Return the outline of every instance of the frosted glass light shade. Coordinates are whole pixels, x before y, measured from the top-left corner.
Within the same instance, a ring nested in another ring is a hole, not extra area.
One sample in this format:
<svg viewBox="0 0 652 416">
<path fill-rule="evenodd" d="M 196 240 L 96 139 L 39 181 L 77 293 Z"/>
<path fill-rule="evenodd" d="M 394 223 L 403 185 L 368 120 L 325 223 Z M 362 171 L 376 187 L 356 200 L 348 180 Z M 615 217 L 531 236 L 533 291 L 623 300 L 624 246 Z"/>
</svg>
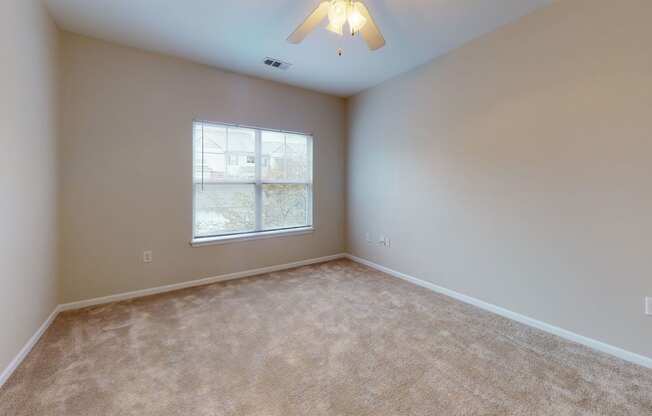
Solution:
<svg viewBox="0 0 652 416">
<path fill-rule="evenodd" d="M 348 23 L 350 32 L 353 35 L 357 33 L 363 28 L 367 21 L 364 15 L 361 11 L 362 7 L 361 3 L 348 0 L 331 0 L 328 13 L 329 23 L 327 27 L 328 30 L 337 34 L 343 35 L 343 26 Z"/>
<path fill-rule="evenodd" d="M 347 19 L 351 33 L 354 34 L 358 33 L 364 26 L 367 20 L 359 10 L 360 4 L 359 2 L 355 2 L 350 8 Z"/>
</svg>

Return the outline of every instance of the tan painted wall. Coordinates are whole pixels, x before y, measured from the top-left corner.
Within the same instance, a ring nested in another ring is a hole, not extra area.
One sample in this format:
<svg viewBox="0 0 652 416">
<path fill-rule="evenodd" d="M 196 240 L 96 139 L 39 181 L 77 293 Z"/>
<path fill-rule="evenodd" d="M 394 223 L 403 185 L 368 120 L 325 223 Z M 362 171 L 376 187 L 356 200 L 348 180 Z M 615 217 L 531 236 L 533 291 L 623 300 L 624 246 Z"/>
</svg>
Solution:
<svg viewBox="0 0 652 416">
<path fill-rule="evenodd" d="M 354 97 L 350 102 L 348 158 L 348 246 L 355 255 L 546 322 L 643 355 L 652 356 L 652 317 L 644 317 L 643 296 L 652 296 L 652 28 L 652 3 L 648 0 L 570 0 L 557 3 L 394 80 Z M 364 232 L 385 233 L 393 240 L 389 249 L 366 244 Z"/>
<path fill-rule="evenodd" d="M 69 34 L 63 34 L 64 96 L 62 140 L 63 210 L 62 303 L 186 281 L 211 276 L 339 253 L 343 250 L 343 215 L 345 102 L 341 99 L 275 83 L 224 72 L 201 65 Z M 192 118 L 254 125 L 314 133 L 316 142 L 316 230 L 313 234 L 195 248 L 189 246 L 192 223 L 191 154 Z M 144 249 L 153 249 L 154 263 L 145 265 L 140 259 Z"/>
<path fill-rule="evenodd" d="M 57 249 L 56 245 L 57 233 L 57 106 L 58 32 L 39 0 L 3 0 L 0 4 L 0 214 L 0 226 L 0 371 L 4 369 L 41 325 L 57 305 Z"/>
</svg>

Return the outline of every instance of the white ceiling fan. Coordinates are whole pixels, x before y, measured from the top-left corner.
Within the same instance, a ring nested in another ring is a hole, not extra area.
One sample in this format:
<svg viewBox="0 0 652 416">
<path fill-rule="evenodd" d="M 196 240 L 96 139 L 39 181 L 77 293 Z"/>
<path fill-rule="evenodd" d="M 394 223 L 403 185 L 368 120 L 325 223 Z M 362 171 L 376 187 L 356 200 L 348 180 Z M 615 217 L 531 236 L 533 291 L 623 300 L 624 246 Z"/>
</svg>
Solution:
<svg viewBox="0 0 652 416">
<path fill-rule="evenodd" d="M 312 13 L 307 18 L 288 38 L 289 43 L 298 44 L 328 16 L 329 23 L 326 28 L 330 31 L 342 36 L 344 32 L 344 26 L 348 25 L 347 33 L 354 35 L 360 33 L 367 44 L 370 50 L 377 50 L 385 45 L 385 41 L 369 12 L 366 6 L 361 1 L 345 0 L 331 0 L 327 1 L 322 1 Z"/>
</svg>

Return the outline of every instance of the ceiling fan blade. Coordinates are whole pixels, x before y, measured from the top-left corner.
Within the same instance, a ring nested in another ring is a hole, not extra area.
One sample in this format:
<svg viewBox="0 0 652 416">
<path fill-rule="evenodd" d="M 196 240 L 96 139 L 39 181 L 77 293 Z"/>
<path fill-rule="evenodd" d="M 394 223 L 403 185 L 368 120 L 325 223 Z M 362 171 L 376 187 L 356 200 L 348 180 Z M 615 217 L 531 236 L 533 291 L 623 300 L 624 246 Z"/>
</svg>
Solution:
<svg viewBox="0 0 652 416">
<path fill-rule="evenodd" d="M 360 31 L 363 38 L 366 42 L 370 50 L 376 50 L 382 47 L 386 44 L 383 36 L 378 28 L 375 23 L 366 6 L 361 2 L 357 2 L 356 7 L 360 12 L 367 20 L 365 24 Z"/>
<path fill-rule="evenodd" d="M 292 43 L 297 44 L 304 40 L 307 35 L 328 15 L 329 7 L 330 4 L 329 1 L 322 1 L 318 6 L 306 19 L 288 38 L 288 42 Z"/>
</svg>

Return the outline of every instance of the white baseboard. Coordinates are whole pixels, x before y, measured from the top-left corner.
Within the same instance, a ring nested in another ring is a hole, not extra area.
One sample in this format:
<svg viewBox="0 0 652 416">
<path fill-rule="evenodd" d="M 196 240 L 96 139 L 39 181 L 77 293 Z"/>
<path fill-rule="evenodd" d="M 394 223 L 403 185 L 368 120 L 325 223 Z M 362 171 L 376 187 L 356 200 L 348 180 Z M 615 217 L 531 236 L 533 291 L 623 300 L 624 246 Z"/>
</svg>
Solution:
<svg viewBox="0 0 652 416">
<path fill-rule="evenodd" d="M 480 300 L 436 285 L 349 254 L 338 254 L 328 256 L 227 274 L 180 283 L 75 302 L 58 305 L 51 314 L 10 363 L 0 374 L 0 387 L 6 382 L 27 356 L 57 316 L 59 312 L 135 298 L 187 288 L 279 271 L 343 258 L 347 258 L 390 275 L 407 281 L 464 302 L 555 335 L 648 368 L 652 368 L 652 358 L 647 357 L 612 346 L 607 344 L 528 317 Z"/>
<path fill-rule="evenodd" d="M 652 358 L 640 355 L 572 332 L 538 320 L 523 315 L 509 310 L 431 283 L 372 262 L 362 258 L 347 254 L 346 257 L 354 261 L 398 278 L 472 305 L 504 317 L 544 331 L 568 340 L 611 355 L 632 363 L 648 368 L 652 368 Z"/>
<path fill-rule="evenodd" d="M 283 270 L 318 263 L 330 261 L 346 257 L 344 253 L 334 255 L 304 260 L 295 262 L 232 273 L 190 281 L 129 292 L 68 303 L 59 305 L 59 310 L 64 311 L 73 310 L 91 306 L 109 303 L 173 291 L 188 288 L 247 277 Z"/>
<path fill-rule="evenodd" d="M 59 307 L 56 307 L 54 310 L 28 341 L 25 346 L 21 349 L 17 355 L 0 374 L 0 388 L 6 382 L 13 373 L 20 365 L 30 352 L 57 316 L 59 311 Z"/>
</svg>

